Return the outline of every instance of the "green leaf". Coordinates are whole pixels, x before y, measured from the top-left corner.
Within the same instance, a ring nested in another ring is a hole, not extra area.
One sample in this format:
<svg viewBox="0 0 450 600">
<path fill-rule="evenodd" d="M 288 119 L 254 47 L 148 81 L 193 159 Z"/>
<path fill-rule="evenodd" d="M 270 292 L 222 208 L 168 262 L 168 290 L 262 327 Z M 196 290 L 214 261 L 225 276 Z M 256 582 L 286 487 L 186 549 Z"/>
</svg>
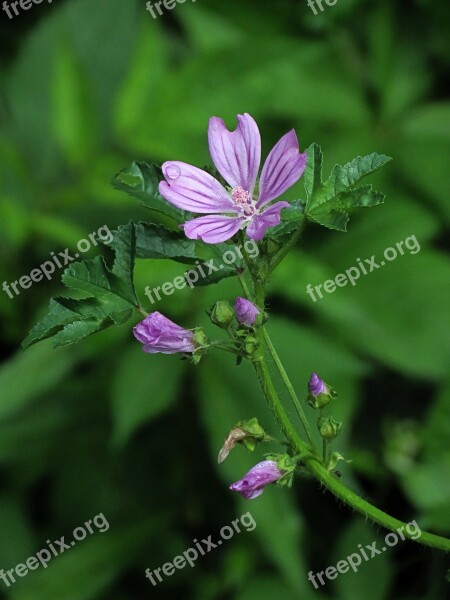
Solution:
<svg viewBox="0 0 450 600">
<path fill-rule="evenodd" d="M 305 217 L 304 213 L 305 209 L 305 202 L 301 200 L 296 200 L 291 202 L 291 206 L 282 210 L 281 215 L 282 220 L 280 224 L 268 230 L 268 234 L 272 239 L 280 240 L 288 236 L 296 230 L 304 219 Z"/>
<path fill-rule="evenodd" d="M 189 282 L 189 276 L 193 282 L 194 287 L 205 286 L 219 282 L 225 278 L 236 276 L 239 270 L 245 266 L 243 262 L 234 246 L 224 243 L 220 244 L 210 245 L 209 249 L 213 257 L 200 264 L 194 268 L 185 273 L 185 277 Z M 234 256 L 234 260 L 231 262 L 231 252 Z M 223 259 L 226 254 L 227 259 Z"/>
<path fill-rule="evenodd" d="M 322 176 L 323 154 L 321 148 L 317 143 L 313 143 L 306 151 L 307 155 L 307 159 L 305 171 L 303 176 L 303 180 L 308 200 L 312 197 L 315 192 L 319 189 L 322 184 Z"/>
<path fill-rule="evenodd" d="M 347 224 L 349 220 L 349 211 L 354 208 L 358 208 L 375 206 L 384 202 L 384 194 L 372 190 L 372 185 L 365 185 L 351 190 L 345 191 L 335 196 L 330 200 L 318 206 L 309 212 L 309 216 L 318 223 L 329 228 L 345 232 L 347 229 Z"/>
<path fill-rule="evenodd" d="M 136 258 L 158 259 L 167 258 L 184 263 L 193 263 L 196 257 L 195 248 L 195 241 L 187 238 L 184 234 L 174 232 L 161 225 L 150 223 L 139 222 L 135 225 L 136 237 Z M 117 249 L 118 232 L 113 230 L 113 241 L 109 244 L 113 249 Z M 119 233 L 121 228 L 119 226 Z"/>
<path fill-rule="evenodd" d="M 143 162 L 133 162 L 131 166 L 119 172 L 112 180 L 112 184 L 115 188 L 128 194 L 138 199 L 140 203 L 151 210 L 166 216 L 179 223 L 186 221 L 188 213 L 182 210 L 177 208 L 163 198 L 159 193 L 158 189 L 159 183 L 163 178 L 161 168 L 154 164 L 150 164 Z"/>
<path fill-rule="evenodd" d="M 354 188 L 356 184 L 364 177 L 372 173 L 390 161 L 390 157 L 373 153 L 364 157 L 358 157 L 343 166 L 339 165 L 335 166 L 327 182 L 321 182 L 321 174 L 323 158 L 321 150 L 317 144 L 313 144 L 307 151 L 308 155 L 307 166 L 305 172 L 305 184 L 308 200 L 306 211 L 309 218 L 326 227 L 346 232 L 349 219 L 349 214 L 352 209 L 379 205 L 384 199 L 384 195 L 372 190 L 370 184 Z"/>
<path fill-rule="evenodd" d="M 107 314 L 112 315 L 125 312 L 138 303 L 135 299 L 135 304 L 126 298 L 123 291 L 123 285 L 122 281 L 108 270 L 103 258 L 99 256 L 92 260 L 88 260 L 80 262 L 74 263 L 66 269 L 63 275 L 62 280 L 68 287 L 82 291 L 97 298 L 105 308 Z"/>
<path fill-rule="evenodd" d="M 139 303 L 135 293 L 133 281 L 135 246 L 134 224 L 130 224 L 119 228 L 115 237 L 115 254 L 111 268 L 108 268 L 103 258 L 98 256 L 92 260 L 72 263 L 63 273 L 62 280 L 69 288 L 88 295 L 90 297 L 81 299 L 67 298 L 56 298 L 51 300 L 49 314 L 34 327 L 21 346 L 27 347 L 45 338 L 54 337 L 54 347 L 62 346 L 77 342 L 84 338 L 113 324 L 120 325 L 128 320 Z"/>
<path fill-rule="evenodd" d="M 162 355 L 150 355 L 143 352 L 141 345 L 137 343 L 126 352 L 115 374 L 112 389 L 112 397 L 114 428 L 114 441 L 118 444 L 124 444 L 136 430 L 140 426 L 161 414 L 172 406 L 187 362 L 174 358 Z M 170 371 L 170 377 L 166 376 Z"/>
</svg>

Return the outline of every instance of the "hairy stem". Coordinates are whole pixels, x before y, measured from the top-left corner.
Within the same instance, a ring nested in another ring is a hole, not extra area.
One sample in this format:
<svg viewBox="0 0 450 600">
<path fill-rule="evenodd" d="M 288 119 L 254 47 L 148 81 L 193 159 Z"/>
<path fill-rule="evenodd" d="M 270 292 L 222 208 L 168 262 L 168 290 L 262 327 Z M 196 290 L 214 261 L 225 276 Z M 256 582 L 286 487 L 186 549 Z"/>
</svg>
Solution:
<svg viewBox="0 0 450 600">
<path fill-rule="evenodd" d="M 318 451 L 308 420 L 291 382 L 271 340 L 265 328 L 262 328 L 265 342 L 283 381 L 287 389 L 290 396 L 299 416 L 307 436 L 312 448 L 318 453 Z"/>
<path fill-rule="evenodd" d="M 322 485 L 326 488 L 343 502 L 369 519 L 389 530 L 396 532 L 398 528 L 403 528 L 402 533 L 407 539 L 413 540 L 412 534 L 408 533 L 405 523 L 389 515 L 366 501 L 344 485 L 332 474 L 327 470 L 310 450 L 306 443 L 300 438 L 285 411 L 279 398 L 271 378 L 262 345 L 253 363 L 260 384 L 270 407 L 284 434 L 291 445 L 302 458 L 303 464 L 312 475 L 320 481 Z M 422 531 L 420 537 L 414 539 L 419 543 L 448 552 L 450 551 L 450 540 L 437 535 Z M 264 334 L 260 331 L 261 343 Z"/>
</svg>

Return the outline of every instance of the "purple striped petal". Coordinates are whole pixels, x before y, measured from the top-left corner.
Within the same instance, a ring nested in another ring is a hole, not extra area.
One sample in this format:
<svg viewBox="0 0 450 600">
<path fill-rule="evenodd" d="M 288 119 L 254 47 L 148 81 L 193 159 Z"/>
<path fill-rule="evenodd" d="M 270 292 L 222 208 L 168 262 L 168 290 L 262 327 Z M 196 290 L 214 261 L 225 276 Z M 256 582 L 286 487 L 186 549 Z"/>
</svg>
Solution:
<svg viewBox="0 0 450 600">
<path fill-rule="evenodd" d="M 249 114 L 237 115 L 238 125 L 234 131 L 230 132 L 221 118 L 212 116 L 209 121 L 208 138 L 210 154 L 217 169 L 222 176 L 232 188 L 240 186 L 245 190 L 252 193 L 256 181 L 261 159 L 261 139 L 257 124 Z"/>
<path fill-rule="evenodd" d="M 246 499 L 254 499 L 263 493 L 265 486 L 266 486 L 277 481 L 283 476 L 283 472 L 278 467 L 276 461 L 267 460 L 257 464 L 241 479 L 230 485 L 229 489 L 237 492 Z"/>
<path fill-rule="evenodd" d="M 180 353 L 193 353 L 195 349 L 193 332 L 182 328 L 159 312 L 153 312 L 137 325 L 133 330 L 135 337 L 144 345 L 143 350 L 148 353 L 163 353 L 167 354 Z"/>
<path fill-rule="evenodd" d="M 291 186 L 298 181 L 305 169 L 306 165 L 306 153 L 300 153 L 297 137 L 293 129 L 281 138 L 271 151 L 265 162 L 261 175 L 259 188 L 260 194 L 257 206 L 260 207 L 272 200 L 278 197 Z"/>
<path fill-rule="evenodd" d="M 168 161 L 161 166 L 166 181 L 161 181 L 159 185 L 159 192 L 165 199 L 179 208 L 196 213 L 206 213 L 239 212 L 225 188 L 213 177 L 203 170 L 180 161 Z"/>
<path fill-rule="evenodd" d="M 289 207 L 289 203 L 285 201 L 279 201 L 269 207 L 260 214 L 253 217 L 246 229 L 247 236 L 255 241 L 259 241 L 264 237 L 266 229 L 280 224 L 281 218 L 280 213 L 281 209 Z"/>
<path fill-rule="evenodd" d="M 245 219 L 238 217 L 233 217 L 214 215 L 205 216 L 193 219 L 183 224 L 182 226 L 187 237 L 191 239 L 200 239 L 206 243 L 215 244 L 223 242 L 231 238 L 240 228 Z"/>
</svg>

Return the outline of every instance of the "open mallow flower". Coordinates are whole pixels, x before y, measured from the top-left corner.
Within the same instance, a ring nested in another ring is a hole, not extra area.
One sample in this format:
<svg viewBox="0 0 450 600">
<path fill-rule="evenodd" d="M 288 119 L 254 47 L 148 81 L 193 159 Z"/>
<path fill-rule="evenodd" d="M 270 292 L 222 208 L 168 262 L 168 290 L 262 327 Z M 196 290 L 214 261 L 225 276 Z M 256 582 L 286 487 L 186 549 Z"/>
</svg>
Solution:
<svg viewBox="0 0 450 600">
<path fill-rule="evenodd" d="M 267 460 L 257 464 L 241 479 L 230 485 L 230 490 L 238 492 L 242 496 L 247 499 L 254 499 L 262 494 L 266 485 L 276 482 L 283 477 L 284 472 L 279 469 L 276 462 L 272 460 Z"/>
<path fill-rule="evenodd" d="M 148 353 L 162 353 L 166 354 L 183 353 L 192 353 L 197 349 L 194 340 L 194 332 L 183 328 L 179 326 L 157 311 L 150 314 L 133 329 L 134 336 L 144 345 L 143 350 Z"/>
<path fill-rule="evenodd" d="M 258 315 L 260 311 L 257 306 L 250 301 L 242 297 L 237 297 L 234 306 L 236 317 L 239 323 L 250 326 L 254 324 Z"/>
<path fill-rule="evenodd" d="M 203 170 L 180 161 L 169 161 L 161 165 L 165 180 L 159 183 L 159 192 L 167 201 L 184 210 L 207 215 L 186 221 L 182 226 L 189 239 L 200 239 L 207 243 L 214 244 L 226 241 L 241 229 L 245 229 L 248 237 L 258 242 L 264 237 L 266 229 L 280 223 L 280 210 L 291 205 L 285 201 L 272 202 L 298 181 L 306 168 L 306 153 L 300 153 L 297 137 L 293 129 L 281 138 L 268 155 L 261 172 L 258 185 L 256 185 L 261 159 L 261 139 L 257 124 L 249 114 L 237 115 L 238 125 L 234 131 L 228 131 L 223 120 L 217 116 L 209 119 L 208 138 L 210 154 L 216 168 L 229 187 L 225 188 L 219 181 Z"/>
</svg>

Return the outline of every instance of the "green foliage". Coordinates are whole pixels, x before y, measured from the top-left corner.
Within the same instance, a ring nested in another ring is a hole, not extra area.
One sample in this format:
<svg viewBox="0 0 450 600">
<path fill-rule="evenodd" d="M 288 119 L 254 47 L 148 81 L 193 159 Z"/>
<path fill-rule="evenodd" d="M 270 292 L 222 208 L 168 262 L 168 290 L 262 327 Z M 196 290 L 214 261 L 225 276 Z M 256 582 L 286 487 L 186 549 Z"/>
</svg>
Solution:
<svg viewBox="0 0 450 600">
<path fill-rule="evenodd" d="M 316 369 L 340 391 L 335 418 L 345 421 L 340 448 L 354 462 L 337 466 L 347 484 L 399 516 L 415 518 L 422 527 L 449 534 L 448 446 L 449 382 L 447 227 L 450 215 L 448 196 L 449 103 L 442 83 L 449 64 L 448 5 L 435 1 L 395 7 L 389 0 L 336 3 L 315 16 L 305 4 L 284 2 L 262 5 L 255 0 L 186 2 L 155 20 L 134 0 L 82 0 L 35 7 L 37 23 L 23 36 L 15 30 L 27 16 L 9 21 L 7 39 L 17 40 L 17 53 L 1 68 L 0 219 L 2 234 L 0 265 L 5 282 L 15 281 L 47 259 L 50 252 L 75 245 L 104 222 L 115 232 L 110 249 L 94 250 L 83 263 L 72 263 L 65 292 L 57 274 L 12 298 L 0 293 L 4 353 L 12 355 L 0 369 L 0 455 L 2 479 L 0 566 L 7 570 L 101 511 L 110 519 L 111 530 L 83 541 L 48 566 L 1 590 L 8 600 L 55 598 L 59 600 L 134 600 L 139 597 L 252 598 L 357 598 L 421 600 L 441 600 L 448 590 L 443 559 L 406 542 L 316 591 L 307 579 L 308 570 L 323 570 L 380 535 L 305 478 L 289 491 L 272 487 L 260 498 L 248 503 L 226 489 L 265 453 L 258 447 L 251 456 L 239 445 L 221 467 L 215 461 L 227 430 L 240 420 L 257 414 L 267 433 L 279 434 L 245 363 L 236 368 L 232 357 L 206 356 L 195 370 L 180 361 L 145 355 L 132 339 L 132 318 L 123 327 L 109 327 L 136 311 L 130 268 L 133 251 L 121 223 L 135 222 L 135 290 L 159 286 L 214 255 L 217 266 L 226 247 L 213 250 L 183 239 L 177 225 L 192 217 L 163 202 L 157 191 L 163 160 L 177 159 L 201 166 L 209 162 L 205 128 L 210 115 L 221 116 L 232 129 L 237 112 L 250 111 L 261 127 L 264 155 L 283 132 L 295 127 L 303 150 L 317 138 L 325 151 L 310 145 L 306 173 L 287 199 L 304 198 L 302 180 L 306 187 L 307 219 L 343 231 L 352 212 L 352 225 L 344 237 L 320 227 L 306 228 L 301 245 L 285 258 L 271 278 L 268 328 L 301 399 L 309 373 Z M 210 275 L 219 284 L 182 290 L 152 306 L 187 327 L 208 326 L 204 311 L 220 297 L 231 302 L 241 292 L 235 277 L 238 262 Z M 242 533 L 153 589 L 144 576 L 145 568 L 157 568 L 192 545 L 194 537 L 210 535 L 248 510 L 257 521 L 255 531 Z M 420 254 L 399 256 L 396 261 L 313 303 L 305 291 L 307 283 L 317 285 L 414 234 L 420 242 Z M 352 209 L 377 203 L 382 197 L 356 178 L 369 167 L 373 148 L 396 158 L 389 167 L 372 173 L 371 181 L 390 201 L 366 216 Z M 270 231 L 271 244 L 284 243 L 304 221 L 304 200 L 282 211 L 282 224 Z M 23 344 L 32 348 L 15 353 L 31 324 L 40 320 Z M 136 158 L 137 162 L 114 177 L 114 190 L 107 184 L 112 175 Z M 42 318 L 50 295 L 54 295 L 47 317 Z M 116 269 L 111 251 L 122 253 Z M 63 348 L 51 350 L 47 337 Z M 359 152 L 364 158 L 344 164 Z"/>
<path fill-rule="evenodd" d="M 306 207 L 306 213 L 309 218 L 326 227 L 340 231 L 346 231 L 349 218 L 349 214 L 352 209 L 375 206 L 383 202 L 385 196 L 378 192 L 373 191 L 371 185 L 354 187 L 362 178 L 372 173 L 391 160 L 390 157 L 373 153 L 364 157 L 358 157 L 343 166 L 336 165 L 327 181 L 322 182 L 322 170 L 323 158 L 322 149 L 316 144 L 312 144 L 307 151 L 307 168 L 305 172 L 305 187 L 308 199 Z"/>
<path fill-rule="evenodd" d="M 167 216 L 177 222 L 184 220 L 187 213 L 169 203 L 160 196 L 158 189 L 159 181 L 163 180 L 161 169 L 158 165 L 152 164 L 133 162 L 130 168 L 121 170 L 113 179 L 112 183 L 115 188 L 128 194 L 138 199 L 141 204 L 152 211 Z"/>
</svg>

